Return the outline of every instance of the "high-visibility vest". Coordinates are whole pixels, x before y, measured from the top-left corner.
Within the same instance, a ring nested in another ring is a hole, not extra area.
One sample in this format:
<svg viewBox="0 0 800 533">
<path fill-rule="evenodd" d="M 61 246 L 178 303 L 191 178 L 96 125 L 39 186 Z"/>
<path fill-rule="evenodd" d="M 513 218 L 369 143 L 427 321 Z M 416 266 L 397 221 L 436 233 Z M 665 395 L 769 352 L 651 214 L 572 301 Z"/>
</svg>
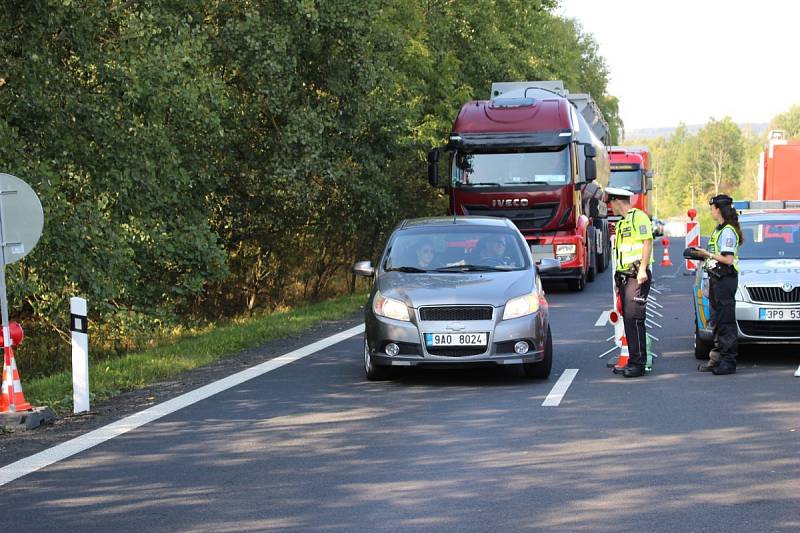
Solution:
<svg viewBox="0 0 800 533">
<path fill-rule="evenodd" d="M 627 270 L 634 261 L 641 260 L 645 242 L 634 238 L 634 233 L 638 231 L 636 224 L 636 215 L 639 213 L 646 218 L 649 224 L 649 217 L 645 214 L 636 208 L 631 208 L 625 217 L 617 223 L 615 231 L 616 235 L 616 254 L 617 262 L 616 266 L 617 270 Z M 653 259 L 652 253 L 648 264 L 653 264 Z"/>
<path fill-rule="evenodd" d="M 708 250 L 712 255 L 718 253 L 718 247 L 717 245 L 718 239 L 722 232 L 726 228 L 731 228 L 735 236 L 734 259 L 733 266 L 737 273 L 738 272 L 739 250 L 739 238 L 738 234 L 733 226 L 729 224 L 725 224 L 722 228 L 718 226 L 712 234 L 708 243 Z"/>
</svg>

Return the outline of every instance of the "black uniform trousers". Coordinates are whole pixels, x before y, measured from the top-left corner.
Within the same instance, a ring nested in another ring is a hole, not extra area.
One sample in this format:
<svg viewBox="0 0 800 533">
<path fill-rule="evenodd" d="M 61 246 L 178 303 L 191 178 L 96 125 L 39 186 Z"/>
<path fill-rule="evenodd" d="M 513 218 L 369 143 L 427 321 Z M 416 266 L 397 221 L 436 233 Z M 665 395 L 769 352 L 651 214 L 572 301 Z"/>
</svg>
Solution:
<svg viewBox="0 0 800 533">
<path fill-rule="evenodd" d="M 710 275 L 709 295 L 710 319 L 713 325 L 714 347 L 720 354 L 719 366 L 736 367 L 736 358 L 738 354 L 738 333 L 735 316 L 735 295 L 738 284 L 738 274 L 726 274 L 719 278 Z"/>
<path fill-rule="evenodd" d="M 646 306 L 652 279 L 652 274 L 648 267 L 648 280 L 641 285 L 635 277 L 628 277 L 620 278 L 618 285 L 621 297 L 623 321 L 629 352 L 629 365 L 645 367 L 647 359 L 646 318 Z"/>
</svg>

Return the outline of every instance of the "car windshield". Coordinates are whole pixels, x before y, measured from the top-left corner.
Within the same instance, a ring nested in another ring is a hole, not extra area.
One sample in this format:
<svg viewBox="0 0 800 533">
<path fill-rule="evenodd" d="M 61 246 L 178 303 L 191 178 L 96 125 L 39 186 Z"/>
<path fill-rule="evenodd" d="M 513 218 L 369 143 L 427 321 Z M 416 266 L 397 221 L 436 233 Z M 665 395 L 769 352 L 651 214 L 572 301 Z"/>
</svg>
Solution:
<svg viewBox="0 0 800 533">
<path fill-rule="evenodd" d="M 563 185 L 569 182 L 570 172 L 569 153 L 565 146 L 557 151 L 522 152 L 502 153 L 476 153 L 456 152 L 452 169 L 452 176 L 454 187 L 481 187 L 492 186 L 501 187 L 527 185 Z"/>
<path fill-rule="evenodd" d="M 744 242 L 740 249 L 740 259 L 774 259 L 779 258 L 800 259 L 800 219 L 781 220 L 752 222 L 748 221 L 740 221 Z"/>
<path fill-rule="evenodd" d="M 478 227 L 470 225 L 460 226 L 443 226 L 419 227 L 398 232 L 390 245 L 384 264 L 384 270 L 398 270 L 408 272 L 431 272 L 500 271 L 521 270 L 529 267 L 527 256 L 524 252 L 523 243 L 518 234 L 506 228 L 494 227 Z"/>
<path fill-rule="evenodd" d="M 641 170 L 616 170 L 612 169 L 609 181 L 609 186 L 612 187 L 620 188 L 634 192 L 641 192 L 642 188 L 642 177 Z"/>
</svg>

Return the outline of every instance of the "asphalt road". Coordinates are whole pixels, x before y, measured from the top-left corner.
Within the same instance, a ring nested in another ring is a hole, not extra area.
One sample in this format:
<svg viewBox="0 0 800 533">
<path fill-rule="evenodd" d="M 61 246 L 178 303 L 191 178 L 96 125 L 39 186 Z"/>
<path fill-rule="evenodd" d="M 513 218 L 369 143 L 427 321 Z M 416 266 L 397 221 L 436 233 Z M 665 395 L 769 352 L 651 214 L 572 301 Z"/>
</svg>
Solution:
<svg viewBox="0 0 800 533">
<path fill-rule="evenodd" d="M 695 373 L 689 276 L 656 267 L 662 328 L 651 329 L 658 338 L 654 373 L 631 381 L 612 374 L 597 356 L 610 347 L 611 326 L 595 326 L 601 312 L 610 306 L 610 273 L 605 273 L 583 293 L 570 293 L 558 285 L 548 288 L 555 352 L 553 376 L 547 381 L 526 381 L 505 369 L 448 372 L 410 371 L 391 382 L 367 383 L 363 374 L 360 335 L 268 373 L 0 487 L 0 515 L 9 531 L 257 530 L 660 531 L 787 531 L 800 529 L 800 379 L 792 376 L 800 357 L 794 350 L 755 349 L 744 352 L 736 376 L 717 376 Z M 541 406 L 565 368 L 579 371 L 558 407 Z M 672 246 L 674 260 L 682 247 Z"/>
</svg>

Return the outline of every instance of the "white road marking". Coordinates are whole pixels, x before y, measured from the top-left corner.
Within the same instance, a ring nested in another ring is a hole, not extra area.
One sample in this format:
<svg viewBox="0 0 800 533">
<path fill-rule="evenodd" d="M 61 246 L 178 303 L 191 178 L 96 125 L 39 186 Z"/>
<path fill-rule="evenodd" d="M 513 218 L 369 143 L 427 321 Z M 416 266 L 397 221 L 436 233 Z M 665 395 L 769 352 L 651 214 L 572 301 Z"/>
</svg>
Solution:
<svg viewBox="0 0 800 533">
<path fill-rule="evenodd" d="M 541 406 L 550 406 L 555 407 L 559 405 L 579 370 L 580 369 L 565 369 L 561 376 L 543 402 Z"/>
<path fill-rule="evenodd" d="M 609 319 L 610 310 L 606 310 L 601 313 L 595 324 L 596 327 L 601 326 L 605 326 Z"/>
<path fill-rule="evenodd" d="M 362 324 L 237 373 L 204 386 L 83 435 L 8 465 L 0 469 L 0 487 L 14 480 L 65 459 L 186 407 L 312 354 L 364 332 L 364 325 Z"/>
</svg>

